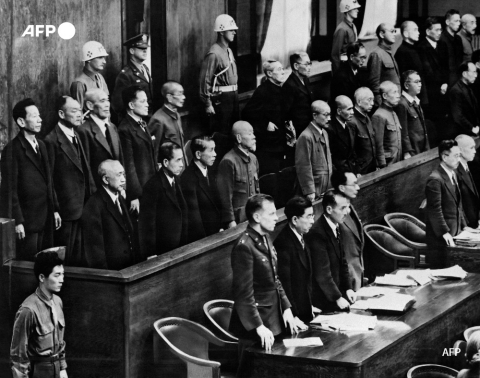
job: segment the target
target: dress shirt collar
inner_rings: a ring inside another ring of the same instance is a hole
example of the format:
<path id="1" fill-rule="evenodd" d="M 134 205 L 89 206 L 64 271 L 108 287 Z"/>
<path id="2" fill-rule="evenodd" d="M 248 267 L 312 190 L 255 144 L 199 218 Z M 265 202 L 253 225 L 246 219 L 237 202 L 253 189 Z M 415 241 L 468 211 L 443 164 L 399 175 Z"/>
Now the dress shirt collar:
<path id="1" fill-rule="evenodd" d="M 202 165 L 198 160 L 194 160 L 195 163 L 200 170 L 204 177 L 207 177 L 208 172 L 208 168 L 202 166 Z"/>
<path id="2" fill-rule="evenodd" d="M 140 64 L 136 62 L 132 59 L 130 59 L 130 61 L 134 67 L 138 70 L 143 74 L 144 72 L 143 63 L 140 63 Z"/>
<path id="3" fill-rule="evenodd" d="M 344 130 L 346 127 L 346 122 L 345 122 L 338 117 L 336 117 L 336 118 L 338 122 L 343 128 Z"/>
<path id="4" fill-rule="evenodd" d="M 138 123 L 139 123 L 144 120 L 143 119 L 143 118 L 139 116 L 132 112 L 128 112 L 127 114 L 135 121 Z"/>
<path id="5" fill-rule="evenodd" d="M 298 239 L 301 244 L 304 245 L 304 243 L 303 236 L 299 234 L 295 227 L 291 224 L 289 222 L 289 226 L 295 235 Z"/>
<path id="6" fill-rule="evenodd" d="M 336 223 L 333 223 L 329 217 L 325 215 L 326 220 L 329 225 L 331 228 L 335 236 L 336 238 L 337 236 L 337 225 L 334 224 Z"/>
<path id="7" fill-rule="evenodd" d="M 426 37 L 427 40 L 431 45 L 435 50 L 437 47 L 437 42 L 430 39 L 431 38 Z"/>
<path id="8" fill-rule="evenodd" d="M 455 183 L 453 177 L 456 174 L 453 171 L 445 167 L 446 166 L 442 163 L 440 164 L 441 166 L 445 171 L 450 179 L 452 184 L 455 185 Z"/>
<path id="9" fill-rule="evenodd" d="M 112 200 L 115 205 L 116 203 L 116 202 L 118 198 L 118 193 L 115 193 L 110 190 L 107 186 L 103 185 L 103 187 L 109 196 Z"/>
<path id="10" fill-rule="evenodd" d="M 323 135 L 323 130 L 313 122 L 309 123 L 317 130 L 319 131 L 320 135 Z"/>
<path id="11" fill-rule="evenodd" d="M 44 302 L 48 305 L 51 305 L 51 302 L 53 298 L 53 293 L 52 295 L 51 293 L 49 298 L 46 293 L 39 287 L 36 288 L 35 294 Z"/>
<path id="12" fill-rule="evenodd" d="M 177 109 L 171 107 L 166 104 L 164 104 L 164 108 L 165 112 L 173 118 L 177 119 L 178 115 L 178 113 Z"/>
<path id="13" fill-rule="evenodd" d="M 418 105 L 420 104 L 420 100 L 417 96 L 413 97 L 406 92 L 404 91 L 402 91 L 402 95 L 406 98 L 409 103 L 413 103 L 414 102 Z"/>
<path id="14" fill-rule="evenodd" d="M 91 119 L 97 124 L 104 135 L 105 137 L 107 125 L 106 127 L 106 124 L 109 122 L 106 120 L 102 120 L 96 115 L 92 113 L 90 113 Z"/>
<path id="15" fill-rule="evenodd" d="M 163 172 L 167 178 L 171 186 L 175 185 L 174 184 L 174 182 L 175 178 L 170 176 L 166 171 L 164 167 Z"/>
<path id="16" fill-rule="evenodd" d="M 37 148 L 38 143 L 34 134 L 31 134 L 24 131 L 24 136 L 25 138 L 30 144 L 34 149 L 35 151 Z"/>
<path id="17" fill-rule="evenodd" d="M 60 123 L 58 123 L 58 124 L 60 128 L 70 141 L 71 142 L 73 142 L 73 138 L 75 137 L 75 133 L 73 129 L 74 128 L 69 128 Z"/>
<path id="18" fill-rule="evenodd" d="M 248 157 L 249 157 L 249 153 L 247 149 L 246 151 L 245 149 L 240 146 L 242 145 L 238 145 L 238 147 L 239 151 L 240 151 L 245 155 Z"/>
<path id="19" fill-rule="evenodd" d="M 469 170 L 468 164 L 467 162 L 462 159 L 464 158 L 460 158 L 460 163 L 463 167 L 466 172 L 470 171 Z"/>

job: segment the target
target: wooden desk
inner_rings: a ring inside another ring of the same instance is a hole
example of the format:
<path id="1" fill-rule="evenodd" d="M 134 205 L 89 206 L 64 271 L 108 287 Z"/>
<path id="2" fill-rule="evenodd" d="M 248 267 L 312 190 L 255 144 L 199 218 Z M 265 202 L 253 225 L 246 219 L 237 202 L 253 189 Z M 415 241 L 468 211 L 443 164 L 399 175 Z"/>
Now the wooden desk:
<path id="1" fill-rule="evenodd" d="M 463 330 L 471 326 L 480 324 L 480 274 L 470 274 L 462 281 L 443 281 L 405 290 L 416 297 L 416 302 L 412 308 L 404 314 L 391 316 L 379 315 L 379 321 L 376 328 L 368 332 L 329 332 L 310 329 L 299 334 L 301 338 L 320 336 L 325 346 L 317 347 L 285 348 L 281 339 L 276 341 L 269 355 L 256 345 L 247 349 L 247 356 L 251 370 L 250 377 L 289 377 L 346 378 L 405 377 L 409 368 L 415 365 L 425 363 L 434 363 L 446 365 L 453 363 L 454 357 L 442 356 L 444 349 L 453 347 L 453 343 L 460 337 Z"/>
<path id="2" fill-rule="evenodd" d="M 480 273 L 480 248 L 473 248 L 456 246 L 454 247 L 446 247 L 446 259 L 447 267 L 457 265 L 461 266 L 465 271 L 475 273 Z"/>

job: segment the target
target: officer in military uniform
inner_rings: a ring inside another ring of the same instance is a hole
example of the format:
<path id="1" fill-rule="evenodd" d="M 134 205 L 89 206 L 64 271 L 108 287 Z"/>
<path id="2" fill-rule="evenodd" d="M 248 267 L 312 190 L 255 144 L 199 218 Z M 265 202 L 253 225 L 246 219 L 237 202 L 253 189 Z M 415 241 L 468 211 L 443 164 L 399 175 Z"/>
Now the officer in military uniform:
<path id="1" fill-rule="evenodd" d="M 82 48 L 82 60 L 84 64 L 83 72 L 77 77 L 73 81 L 70 87 L 70 96 L 77 100 L 85 112 L 88 111 L 85 102 L 85 93 L 90 89 L 100 88 L 109 96 L 109 91 L 104 78 L 100 72 L 104 69 L 106 62 L 105 58 L 108 54 L 101 43 L 94 41 L 89 41 L 84 44 Z"/>
<path id="2" fill-rule="evenodd" d="M 123 90 L 132 85 L 138 85 L 146 94 L 148 99 L 150 114 L 153 112 L 152 103 L 153 94 L 152 79 L 149 69 L 144 63 L 147 58 L 149 45 L 148 42 L 148 34 L 140 34 L 126 41 L 123 45 L 128 48 L 129 59 L 128 63 L 117 76 L 113 93 L 112 104 L 113 109 L 119 118 L 119 120 L 125 117 L 126 111 L 122 99 L 122 94 Z"/>
<path id="3" fill-rule="evenodd" d="M 332 73 L 335 73 L 338 68 L 340 68 L 340 64 L 342 60 L 347 61 L 346 52 L 348 44 L 356 41 L 358 37 L 357 29 L 353 22 L 358 16 L 360 5 L 357 0 L 342 0 L 339 6 L 340 12 L 344 14 L 344 19 L 337 27 L 334 33 L 333 39 L 331 56 L 332 62 Z"/>
<path id="4" fill-rule="evenodd" d="M 214 30 L 217 34 L 217 41 L 210 49 L 206 55 L 202 65 L 200 76 L 200 97 L 204 104 L 206 114 L 210 119 L 210 127 L 212 132 L 217 131 L 225 134 L 229 134 L 232 126 L 239 118 L 238 89 L 237 83 L 238 79 L 237 68 L 233 54 L 229 46 L 233 41 L 238 28 L 233 18 L 225 13 L 217 17 L 215 21 Z"/>

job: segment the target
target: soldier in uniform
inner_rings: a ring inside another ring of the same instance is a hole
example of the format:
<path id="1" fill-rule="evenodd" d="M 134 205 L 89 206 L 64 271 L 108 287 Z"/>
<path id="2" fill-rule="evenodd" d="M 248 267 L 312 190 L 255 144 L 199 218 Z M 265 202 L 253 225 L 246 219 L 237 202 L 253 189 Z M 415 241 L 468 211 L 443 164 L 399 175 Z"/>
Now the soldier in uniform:
<path id="1" fill-rule="evenodd" d="M 64 339 L 65 321 L 63 311 L 63 304 L 61 298 L 56 295 L 61 289 L 64 279 L 64 273 L 63 262 L 56 252 L 45 252 L 37 253 L 35 260 L 34 273 L 39 283 L 35 292 L 25 299 L 16 314 L 10 351 L 10 356 L 13 378 L 67 378 L 65 355 L 65 344 Z"/>
<path id="2" fill-rule="evenodd" d="M 147 49 L 151 46 L 148 43 L 148 34 L 140 34 L 126 41 L 123 45 L 128 48 L 129 58 L 128 64 L 123 68 L 116 78 L 115 87 L 113 92 L 112 107 L 116 114 L 122 119 L 124 118 L 127 110 L 123 104 L 122 95 L 123 90 L 132 85 L 137 85 L 146 93 L 149 105 L 150 113 L 152 113 L 152 101 L 153 95 L 152 80 L 150 72 L 148 68 L 144 63 L 147 58 L 148 53 Z"/>
<path id="3" fill-rule="evenodd" d="M 215 21 L 214 30 L 217 34 L 217 42 L 211 46 L 203 62 L 200 77 L 200 96 L 204 104 L 206 113 L 211 119 L 211 131 L 217 131 L 225 134 L 229 134 L 232 126 L 239 118 L 238 89 L 237 83 L 238 79 L 237 68 L 233 54 L 229 46 L 233 41 L 238 28 L 233 18 L 225 13 L 217 17 Z"/>
<path id="4" fill-rule="evenodd" d="M 86 113 L 87 110 L 85 102 L 85 93 L 90 89 L 100 88 L 109 96 L 109 91 L 104 78 L 100 72 L 104 69 L 106 62 L 105 57 L 108 55 L 103 45 L 95 41 L 90 41 L 85 43 L 82 49 L 82 60 L 84 64 L 83 72 L 77 77 L 73 81 L 70 87 L 70 96 L 77 100 Z"/>

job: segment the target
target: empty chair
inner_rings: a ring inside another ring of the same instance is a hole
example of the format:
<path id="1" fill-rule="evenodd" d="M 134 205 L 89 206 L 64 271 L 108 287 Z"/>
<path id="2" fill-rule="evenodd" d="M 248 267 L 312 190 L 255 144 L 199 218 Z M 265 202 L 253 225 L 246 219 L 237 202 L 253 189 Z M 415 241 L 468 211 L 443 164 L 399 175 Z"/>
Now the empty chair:
<path id="1" fill-rule="evenodd" d="M 469 339 L 471 335 L 475 332 L 480 331 L 480 326 L 473 326 L 475 327 L 471 327 L 465 330 L 463 334 L 466 341 L 468 342 Z"/>
<path id="2" fill-rule="evenodd" d="M 277 174 L 275 173 L 271 173 L 263 175 L 259 179 L 259 184 L 260 192 L 264 194 L 267 194 L 271 196 L 275 199 L 276 199 L 277 195 Z M 276 205 L 278 204 L 275 201 Z"/>
<path id="3" fill-rule="evenodd" d="M 457 378 L 458 371 L 454 369 L 445 366 L 432 364 L 426 364 L 424 365 L 420 365 L 413 367 L 409 370 L 407 374 L 407 378 Z"/>
<path id="4" fill-rule="evenodd" d="M 225 377 L 229 375 L 221 375 L 220 369 L 221 363 L 209 359 L 209 342 L 219 346 L 234 345 L 234 342 L 226 341 L 220 339 L 207 329 L 199 324 L 185 319 L 174 317 L 170 317 L 158 320 L 153 324 L 157 335 L 154 339 L 154 361 L 158 376 L 173 377 L 182 377 L 195 378 L 193 377 L 216 378 Z"/>
<path id="5" fill-rule="evenodd" d="M 455 351 L 455 354 L 449 358 L 449 363 L 453 369 L 454 368 L 459 371 L 463 369 L 469 368 L 469 365 L 466 359 L 465 352 L 466 354 L 466 342 L 462 340 L 458 340 L 454 343 L 453 347 Z"/>
<path id="6" fill-rule="evenodd" d="M 191 146 L 191 140 L 188 140 L 185 144 L 184 148 L 185 150 L 185 159 L 189 165 L 191 161 L 192 161 L 193 157 L 191 150 L 190 144 Z"/>
<path id="7" fill-rule="evenodd" d="M 228 331 L 234 302 L 230 300 L 219 299 L 210 301 L 204 304 L 203 308 L 205 316 L 210 327 L 213 332 L 218 336 L 225 340 L 233 341 L 238 343 L 238 338 L 234 336 Z"/>

